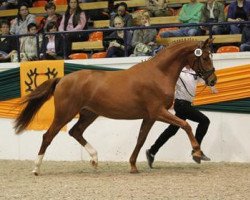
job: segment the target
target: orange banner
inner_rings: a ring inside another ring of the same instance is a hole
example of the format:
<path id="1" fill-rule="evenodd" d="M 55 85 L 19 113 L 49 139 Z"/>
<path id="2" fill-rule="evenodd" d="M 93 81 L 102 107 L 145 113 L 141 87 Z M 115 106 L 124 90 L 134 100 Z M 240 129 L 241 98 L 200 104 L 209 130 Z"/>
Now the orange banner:
<path id="1" fill-rule="evenodd" d="M 47 80 L 50 79 L 57 77 L 63 77 L 64 75 L 64 63 L 63 59 L 58 61 L 42 61 L 22 62 L 20 65 L 20 78 L 21 92 L 21 96 L 25 96 L 26 95 L 32 91 L 42 83 Z M 54 102 L 52 97 L 51 99 L 44 104 L 28 128 L 28 129 L 39 130 L 43 130 L 48 129 L 50 124 L 51 124 L 54 114 Z"/>
<path id="2" fill-rule="evenodd" d="M 211 93 L 211 89 L 207 86 L 204 90 L 204 85 L 198 85 L 194 102 L 194 105 L 202 105 L 215 103 L 234 100 L 246 98 L 250 98 L 250 64 L 246 65 L 244 65 L 218 70 L 216 72 L 217 78 L 218 76 L 218 81 L 216 85 L 216 89 L 218 90 L 218 93 L 214 94 Z"/>

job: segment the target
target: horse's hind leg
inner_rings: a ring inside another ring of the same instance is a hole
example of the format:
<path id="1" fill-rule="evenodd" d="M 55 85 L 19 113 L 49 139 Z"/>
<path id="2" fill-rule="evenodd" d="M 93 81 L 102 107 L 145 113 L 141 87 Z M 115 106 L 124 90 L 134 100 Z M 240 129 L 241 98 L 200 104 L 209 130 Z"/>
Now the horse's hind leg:
<path id="1" fill-rule="evenodd" d="M 146 120 L 144 119 L 141 125 L 140 131 L 139 134 L 137 141 L 137 143 L 133 152 L 130 158 L 131 170 L 130 172 L 133 173 L 138 173 L 137 167 L 136 166 L 136 162 L 139 152 L 145 141 L 149 132 L 155 121 L 153 120 Z"/>
<path id="2" fill-rule="evenodd" d="M 54 138 L 58 133 L 60 130 L 66 123 L 60 123 L 56 120 L 54 119 L 50 127 L 47 131 L 43 136 L 43 140 L 38 154 L 37 160 L 35 162 L 35 167 L 32 172 L 36 175 L 39 175 L 40 171 L 40 166 L 41 166 L 44 155 L 47 148 L 50 144 Z"/>
<path id="3" fill-rule="evenodd" d="M 97 151 L 86 141 L 82 135 L 85 130 L 98 116 L 98 115 L 90 111 L 83 109 L 85 110 L 81 110 L 79 119 L 77 123 L 70 129 L 69 134 L 77 140 L 87 151 L 91 157 L 92 158 L 91 161 L 92 166 L 97 167 L 98 163 Z"/>

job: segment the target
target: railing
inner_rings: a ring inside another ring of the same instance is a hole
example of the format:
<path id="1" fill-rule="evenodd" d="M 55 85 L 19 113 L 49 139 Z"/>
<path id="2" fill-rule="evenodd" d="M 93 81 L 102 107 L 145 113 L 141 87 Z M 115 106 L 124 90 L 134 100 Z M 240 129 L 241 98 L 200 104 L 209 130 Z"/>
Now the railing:
<path id="1" fill-rule="evenodd" d="M 68 35 L 78 33 L 90 33 L 98 31 L 107 32 L 112 32 L 118 30 L 131 31 L 141 29 L 156 29 L 172 27 L 186 27 L 203 26 L 208 27 L 209 31 L 209 35 L 197 36 L 187 37 L 192 39 L 201 41 L 207 39 L 205 38 L 211 37 L 209 38 L 215 37 L 215 39 L 214 43 L 225 43 L 229 42 L 231 43 L 236 42 L 240 42 L 241 35 L 240 34 L 232 35 L 212 35 L 212 26 L 215 25 L 229 26 L 231 24 L 250 24 L 250 21 L 245 21 L 243 22 L 232 22 L 210 23 L 201 23 L 181 24 L 179 23 L 159 25 L 154 25 L 147 27 L 135 27 L 113 28 L 105 28 L 93 29 L 71 32 L 65 32 L 45 33 L 43 34 L 43 38 L 47 35 L 54 35 L 59 34 L 63 35 L 68 34 Z M 39 42 L 39 34 L 23 34 L 21 35 L 16 35 L 0 36 L 0 38 L 5 37 L 10 37 L 15 38 L 17 47 L 18 55 L 18 61 L 20 61 L 20 47 L 19 38 L 21 37 L 30 36 L 34 36 L 36 37 L 37 45 L 37 53 L 38 57 L 40 55 Z M 181 38 L 182 37 L 172 37 L 168 38 L 162 38 L 157 40 L 158 44 L 168 44 L 168 43 Z M 67 59 L 65 45 L 66 47 L 66 42 L 67 41 L 63 40 L 64 46 L 64 58 Z M 92 50 L 102 47 L 102 42 L 98 42 L 96 46 Z M 81 45 L 75 45 L 75 48 L 72 49 L 74 50 L 80 50 Z M 125 44 L 125 56 L 127 56 L 127 47 Z M 84 41 L 87 42 L 88 46 L 95 43 L 90 42 L 86 41 Z M 224 40 L 223 41 L 223 36 L 224 36 Z M 73 42 L 73 47 L 74 47 L 74 43 Z M 84 42 L 80 42 L 80 43 L 84 43 Z M 91 48 L 90 46 L 89 51 Z"/>

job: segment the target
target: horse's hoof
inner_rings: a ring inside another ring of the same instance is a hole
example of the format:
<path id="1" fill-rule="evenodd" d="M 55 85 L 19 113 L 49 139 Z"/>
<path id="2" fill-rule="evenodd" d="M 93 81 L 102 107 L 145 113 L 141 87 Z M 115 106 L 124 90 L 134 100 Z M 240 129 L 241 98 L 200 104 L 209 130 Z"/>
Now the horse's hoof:
<path id="1" fill-rule="evenodd" d="M 40 175 L 39 174 L 39 172 L 35 170 L 33 170 L 32 173 L 36 176 Z"/>
<path id="2" fill-rule="evenodd" d="M 136 174 L 140 172 L 136 169 L 131 169 L 130 172 L 132 174 Z"/>
<path id="3" fill-rule="evenodd" d="M 198 164 L 202 163 L 201 162 L 201 157 L 197 156 L 193 156 L 193 160 Z"/>
<path id="4" fill-rule="evenodd" d="M 98 163 L 96 161 L 92 160 L 90 160 L 91 165 L 96 169 L 98 167 Z"/>

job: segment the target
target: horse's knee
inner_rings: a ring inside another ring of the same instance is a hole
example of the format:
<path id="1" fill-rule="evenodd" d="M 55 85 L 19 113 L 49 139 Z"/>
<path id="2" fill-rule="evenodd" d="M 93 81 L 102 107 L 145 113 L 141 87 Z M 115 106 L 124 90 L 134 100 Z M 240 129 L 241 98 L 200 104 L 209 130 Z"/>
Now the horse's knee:
<path id="1" fill-rule="evenodd" d="M 184 123 L 182 127 L 181 128 L 185 130 L 187 132 L 191 132 L 192 130 L 192 129 L 189 123 L 185 121 L 184 122 Z"/>

